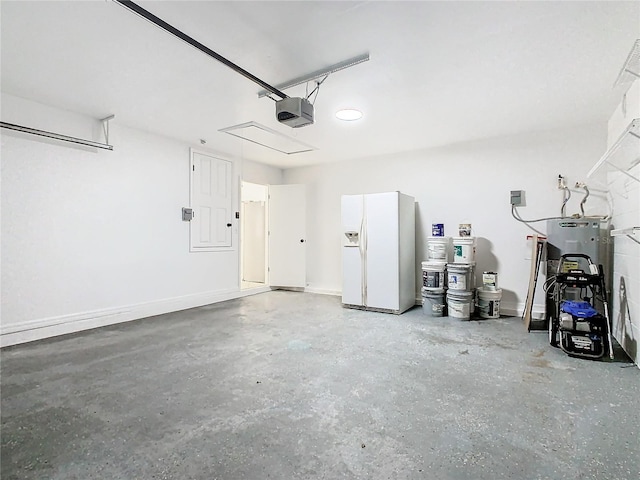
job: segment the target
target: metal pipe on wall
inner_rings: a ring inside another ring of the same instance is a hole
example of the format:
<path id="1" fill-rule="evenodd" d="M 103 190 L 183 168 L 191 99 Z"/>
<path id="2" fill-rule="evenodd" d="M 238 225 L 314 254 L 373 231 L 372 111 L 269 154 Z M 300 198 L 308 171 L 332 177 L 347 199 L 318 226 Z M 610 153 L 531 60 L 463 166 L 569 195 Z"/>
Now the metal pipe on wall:
<path id="1" fill-rule="evenodd" d="M 114 146 L 97 142 L 96 142 L 69 136 L 23 126 L 4 122 L 0 122 L 0 127 L 29 134 L 36 135 L 72 143 L 98 148 L 104 149 L 112 151 Z"/>

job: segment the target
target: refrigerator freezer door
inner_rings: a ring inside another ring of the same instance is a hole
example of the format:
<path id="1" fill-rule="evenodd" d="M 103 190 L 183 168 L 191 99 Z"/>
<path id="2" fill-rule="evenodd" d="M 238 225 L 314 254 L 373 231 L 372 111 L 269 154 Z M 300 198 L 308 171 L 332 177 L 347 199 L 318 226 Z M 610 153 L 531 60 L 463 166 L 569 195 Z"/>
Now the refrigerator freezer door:
<path id="1" fill-rule="evenodd" d="M 341 207 L 343 232 L 358 232 L 358 241 L 356 246 L 346 246 L 352 243 L 349 239 L 343 236 L 345 242 L 342 248 L 342 303 L 349 305 L 364 306 L 363 278 L 364 266 L 363 262 L 364 250 L 362 230 L 363 226 L 363 215 L 364 199 L 363 195 L 347 195 L 342 197 L 342 203 Z"/>
<path id="2" fill-rule="evenodd" d="M 357 248 L 343 247 L 342 251 L 343 271 L 342 302 L 343 304 L 360 306 L 364 306 L 363 278 L 362 271 L 363 264 L 360 250 Z"/>

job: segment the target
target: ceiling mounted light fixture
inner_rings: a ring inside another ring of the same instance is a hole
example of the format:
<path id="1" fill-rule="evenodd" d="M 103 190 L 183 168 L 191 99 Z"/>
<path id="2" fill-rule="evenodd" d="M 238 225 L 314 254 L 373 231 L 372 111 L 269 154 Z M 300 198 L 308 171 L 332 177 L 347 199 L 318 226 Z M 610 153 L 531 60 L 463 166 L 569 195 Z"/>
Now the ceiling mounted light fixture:
<path id="1" fill-rule="evenodd" d="M 362 112 L 356 109 L 342 109 L 336 112 L 336 117 L 341 120 L 346 121 L 353 121 L 361 119 L 363 115 Z"/>

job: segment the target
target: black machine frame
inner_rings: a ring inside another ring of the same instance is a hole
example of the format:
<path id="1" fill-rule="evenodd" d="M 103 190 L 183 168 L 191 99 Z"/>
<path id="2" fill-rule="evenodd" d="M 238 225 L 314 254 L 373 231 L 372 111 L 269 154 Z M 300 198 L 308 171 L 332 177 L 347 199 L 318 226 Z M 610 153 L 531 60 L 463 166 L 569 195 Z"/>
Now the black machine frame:
<path id="1" fill-rule="evenodd" d="M 556 274 L 545 287 L 549 301 L 550 312 L 548 326 L 550 345 L 556 347 L 560 346 L 566 353 L 573 356 L 589 358 L 601 358 L 607 349 L 610 359 L 614 358 L 605 278 L 602 264 L 596 266 L 588 255 L 582 254 L 565 254 L 560 257 Z M 567 300 L 568 292 L 579 295 L 580 300 L 588 302 L 595 309 L 599 311 L 598 315 L 590 319 L 584 319 L 581 323 L 588 323 L 586 333 L 584 328 L 577 330 L 575 319 L 573 323 L 573 328 L 562 326 L 560 321 L 563 302 Z M 583 351 L 579 348 L 573 348 L 572 341 L 574 337 L 584 337 L 601 338 L 602 346 L 602 351 L 596 353 Z M 589 272 L 576 268 L 566 268 L 572 258 L 586 261 Z"/>

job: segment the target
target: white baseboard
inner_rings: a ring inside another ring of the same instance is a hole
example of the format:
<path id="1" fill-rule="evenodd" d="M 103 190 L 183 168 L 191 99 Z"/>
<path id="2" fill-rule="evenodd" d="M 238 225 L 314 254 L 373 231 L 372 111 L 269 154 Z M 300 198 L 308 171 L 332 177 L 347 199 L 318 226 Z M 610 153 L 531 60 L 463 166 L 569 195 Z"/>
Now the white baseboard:
<path id="1" fill-rule="evenodd" d="M 342 291 L 324 289 L 312 287 L 305 287 L 305 292 L 309 293 L 313 293 L 326 295 L 337 296 L 342 296 Z"/>
<path id="2" fill-rule="evenodd" d="M 187 309 L 271 291 L 271 287 L 265 286 L 259 288 L 244 290 L 235 289 L 226 291 L 208 292 L 113 308 L 78 313 L 28 321 L 13 325 L 3 325 L 0 329 L 0 347 L 4 347 L 81 331 Z M 524 309 L 524 304 L 513 304 L 503 303 L 500 307 L 501 314 L 509 316 L 522 316 Z M 309 287 L 304 292 L 336 296 L 341 296 L 340 291 Z M 544 319 L 544 305 L 533 305 L 533 318 L 537 320 Z M 416 305 L 422 305 L 421 297 L 416 299 Z"/>
<path id="3" fill-rule="evenodd" d="M 108 309 L 97 310 L 34 320 L 12 325 L 3 325 L 0 329 L 0 347 L 9 346 L 76 332 L 153 316 L 187 309 L 270 291 L 269 286 L 243 290 L 236 289 L 224 291 L 202 293 L 177 297 Z"/>
<path id="4" fill-rule="evenodd" d="M 518 317 L 522 317 L 525 307 L 525 303 L 512 304 L 514 303 L 502 303 L 501 301 L 500 310 L 501 315 L 511 316 Z M 545 316 L 545 308 L 544 304 L 534 304 L 532 308 L 532 320 L 544 320 Z"/>

